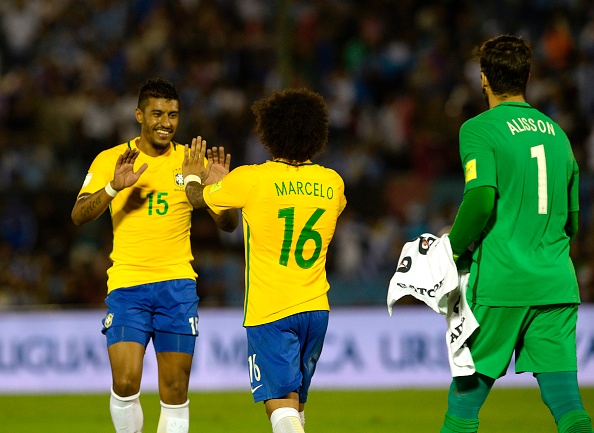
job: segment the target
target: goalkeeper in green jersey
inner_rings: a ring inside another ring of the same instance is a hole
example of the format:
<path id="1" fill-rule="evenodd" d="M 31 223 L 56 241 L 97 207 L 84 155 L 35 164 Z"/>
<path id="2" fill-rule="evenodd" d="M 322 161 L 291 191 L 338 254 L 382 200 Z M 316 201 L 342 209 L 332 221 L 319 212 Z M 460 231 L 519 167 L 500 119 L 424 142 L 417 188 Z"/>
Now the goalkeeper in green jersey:
<path id="1" fill-rule="evenodd" d="M 465 174 L 465 188 L 463 200 L 450 233 L 450 240 L 456 261 L 471 258 L 467 299 L 480 326 L 468 342 L 476 369 L 472 376 L 454 378 L 449 392 L 448 407 L 441 433 L 462 432 L 478 432 L 478 414 L 497 378 L 504 376 L 514 353 L 516 373 L 531 372 L 537 380 L 544 403 L 549 407 L 560 432 L 593 432 L 591 421 L 583 406 L 577 382 L 576 327 L 579 298 L 578 284 L 570 255 L 570 243 L 577 233 L 578 199 L 578 168 L 569 140 L 558 124 L 526 102 L 525 93 L 530 74 L 531 48 L 521 37 L 505 35 L 486 40 L 475 52 L 480 65 L 482 90 L 489 109 L 464 123 L 460 131 L 460 155 Z"/>

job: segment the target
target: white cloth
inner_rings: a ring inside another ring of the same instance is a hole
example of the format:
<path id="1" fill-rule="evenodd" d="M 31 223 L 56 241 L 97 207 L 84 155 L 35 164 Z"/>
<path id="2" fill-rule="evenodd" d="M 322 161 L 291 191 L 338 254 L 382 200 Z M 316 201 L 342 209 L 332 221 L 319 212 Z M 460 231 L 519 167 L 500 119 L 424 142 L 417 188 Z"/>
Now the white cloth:
<path id="1" fill-rule="evenodd" d="M 468 273 L 459 274 L 453 256 L 448 234 L 445 234 L 439 238 L 429 233 L 425 233 L 404 245 L 401 252 L 397 269 L 389 284 L 387 300 L 388 310 L 391 317 L 394 304 L 402 297 L 410 295 L 421 301 L 438 313 L 446 316 L 447 329 L 446 338 L 450 368 L 453 377 L 470 375 L 476 372 L 470 351 L 466 344 L 467 340 L 479 325 L 466 301 L 465 294 L 468 283 Z"/>
<path id="2" fill-rule="evenodd" d="M 423 302 L 437 312 L 445 315 L 447 311 L 447 293 L 457 288 L 458 282 L 458 275 L 451 248 L 448 235 L 444 235 L 440 238 L 428 233 L 425 233 L 404 245 L 401 252 L 397 269 L 389 284 L 387 301 L 389 314 L 392 315 L 392 308 L 396 301 L 405 296 L 410 295 Z"/>
<path id="3" fill-rule="evenodd" d="M 466 299 L 466 293 L 469 275 L 468 273 L 460 273 L 459 276 L 457 289 L 450 292 L 448 296 L 448 310 L 446 316 L 447 329 L 446 334 L 446 338 L 450 368 L 453 377 L 472 375 L 476 371 L 470 350 L 465 342 L 479 326 Z"/>

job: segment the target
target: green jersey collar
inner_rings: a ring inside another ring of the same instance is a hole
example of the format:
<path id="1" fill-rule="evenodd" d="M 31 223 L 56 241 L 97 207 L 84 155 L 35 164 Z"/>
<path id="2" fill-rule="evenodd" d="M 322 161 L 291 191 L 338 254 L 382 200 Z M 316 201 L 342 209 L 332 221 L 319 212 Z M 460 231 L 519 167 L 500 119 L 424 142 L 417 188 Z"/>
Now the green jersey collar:
<path id="1" fill-rule="evenodd" d="M 527 108 L 531 108 L 531 106 L 529 103 L 525 102 L 501 102 L 495 107 L 493 108 L 496 108 L 502 106 L 513 106 Z"/>
<path id="2" fill-rule="evenodd" d="M 300 163 L 293 163 L 286 161 L 275 159 L 271 162 L 275 162 L 298 167 L 298 166 L 313 165 L 313 162 L 309 161 Z"/>

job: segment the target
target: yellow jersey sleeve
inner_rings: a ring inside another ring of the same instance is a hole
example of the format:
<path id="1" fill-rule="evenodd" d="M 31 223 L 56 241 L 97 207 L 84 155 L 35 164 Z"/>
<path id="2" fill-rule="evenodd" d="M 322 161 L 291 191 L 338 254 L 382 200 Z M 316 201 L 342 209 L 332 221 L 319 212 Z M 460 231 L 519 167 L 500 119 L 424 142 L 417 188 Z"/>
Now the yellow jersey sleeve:
<path id="1" fill-rule="evenodd" d="M 249 171 L 244 167 L 237 167 L 222 180 L 214 184 L 205 186 L 203 194 L 204 199 L 209 208 L 216 213 L 219 214 L 228 209 L 234 208 L 239 209 L 243 208 L 247 202 L 247 198 L 254 192 L 255 186 L 254 179 L 249 177 Z"/>
<path id="2" fill-rule="evenodd" d="M 116 162 L 119 155 L 124 152 L 125 146 L 120 145 L 102 152 L 95 158 L 91 165 L 85 178 L 78 196 L 85 193 L 92 194 L 105 187 L 107 183 L 113 180 L 114 171 Z"/>

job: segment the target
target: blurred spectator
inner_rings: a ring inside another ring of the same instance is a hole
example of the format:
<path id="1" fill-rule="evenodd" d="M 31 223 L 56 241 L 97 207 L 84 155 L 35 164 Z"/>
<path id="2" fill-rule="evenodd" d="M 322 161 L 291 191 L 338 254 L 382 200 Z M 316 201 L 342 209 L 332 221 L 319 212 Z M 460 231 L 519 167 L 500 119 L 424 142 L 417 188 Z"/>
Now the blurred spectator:
<path id="1" fill-rule="evenodd" d="M 200 133 L 213 145 L 224 145 L 233 156 L 232 165 L 262 162 L 268 155 L 252 133 L 251 102 L 282 86 L 307 86 L 321 93 L 328 100 L 331 128 L 327 151 L 319 160 L 344 176 L 349 204 L 336 230 L 336 248 L 330 251 L 331 301 L 335 304 L 382 304 L 402 243 L 423 231 L 439 232 L 451 224 L 464 187 L 458 152 L 458 129 L 463 122 L 486 108 L 477 82 L 481 74 L 471 56 L 473 46 L 493 34 L 513 33 L 525 36 L 536 50 L 527 100 L 559 122 L 567 131 L 580 164 L 583 188 L 580 233 L 572 250 L 585 301 L 594 301 L 594 205 L 594 11 L 592 2 L 580 0 L 557 2 L 521 0 L 384 2 L 298 0 L 273 2 L 262 0 L 114 0 L 2 0 L 0 8 L 0 306 L 51 304 L 75 306 L 99 304 L 105 295 L 106 252 L 112 247 L 108 221 L 101 218 L 84 230 L 74 228 L 62 203 L 71 203 L 84 178 L 86 168 L 97 151 L 125 140 L 137 126 L 133 113 L 138 85 L 148 77 L 160 75 L 178 84 L 182 104 L 187 113 L 178 130 L 178 140 L 184 144 Z M 230 237 L 217 232 L 209 221 L 197 215 L 191 236 L 207 237 L 210 251 L 194 264 L 200 275 L 198 286 L 204 302 L 210 305 L 240 305 L 243 299 L 242 234 Z"/>

